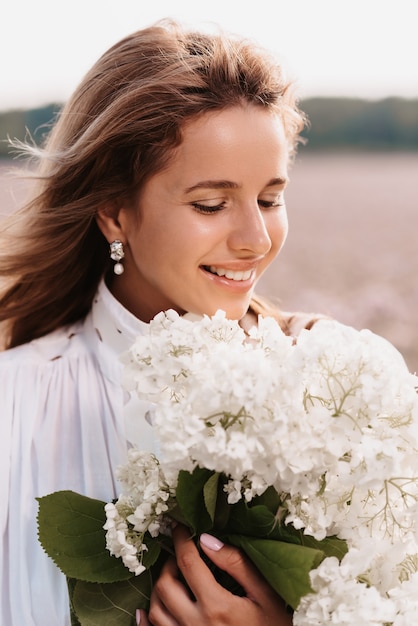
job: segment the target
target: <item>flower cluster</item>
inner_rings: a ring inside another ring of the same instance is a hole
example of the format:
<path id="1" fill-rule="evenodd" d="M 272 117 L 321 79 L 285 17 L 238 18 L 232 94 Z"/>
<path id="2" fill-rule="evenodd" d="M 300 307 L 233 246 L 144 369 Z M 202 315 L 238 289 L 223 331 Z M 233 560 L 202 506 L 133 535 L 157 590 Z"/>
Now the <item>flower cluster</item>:
<path id="1" fill-rule="evenodd" d="M 154 455 L 131 448 L 128 453 L 128 464 L 117 469 L 116 476 L 123 486 L 123 490 L 116 503 L 107 503 L 105 507 L 107 521 L 105 525 L 107 547 L 111 554 L 117 557 L 121 557 L 126 567 L 132 572 L 138 575 L 147 569 L 143 563 L 143 554 L 149 549 L 143 538 L 147 532 L 153 537 L 170 532 L 166 515 L 175 502 L 175 493 L 165 479 L 163 470 Z"/>
<path id="2" fill-rule="evenodd" d="M 326 559 L 311 574 L 311 582 L 314 593 L 303 597 L 293 619 L 294 626 L 318 626 L 332 623 L 341 626 L 374 626 L 409 626 L 414 623 L 418 613 L 418 572 L 415 566 L 406 579 L 400 578 L 388 586 L 382 584 L 383 580 L 376 581 L 376 585 L 364 580 L 364 571 L 365 559 L 359 548 L 352 548 L 340 563 L 334 556 Z M 387 552 L 383 551 L 379 554 L 380 567 L 374 567 L 374 574 L 384 574 L 384 569 L 388 570 L 400 556 L 392 554 L 389 563 L 382 563 L 394 549 L 393 545 Z M 370 558 L 369 554 L 370 540 L 369 545 L 364 547 L 366 558 Z M 403 554 L 402 547 L 398 546 Z"/>
<path id="3" fill-rule="evenodd" d="M 204 468 L 225 477 L 224 487 L 229 505 L 251 501 L 271 487 L 281 496 L 276 519 L 320 541 L 333 535 L 346 541 L 349 551 L 341 561 L 334 557 L 326 558 L 311 574 L 312 593 L 304 596 L 294 615 L 295 626 L 319 624 L 407 624 L 417 608 L 418 593 L 414 588 L 418 573 L 418 414 L 417 379 L 408 370 L 400 354 L 389 342 L 367 330 L 358 331 L 333 321 L 321 320 L 309 331 L 302 331 L 296 342 L 284 334 L 275 320 L 262 317 L 247 338 L 237 322 L 227 320 L 222 312 L 194 321 L 170 311 L 158 315 L 149 325 L 149 333 L 139 337 L 126 357 L 124 386 L 155 405 L 153 424 L 161 458 L 150 473 L 129 474 L 133 469 L 125 469 L 123 478 L 126 490 L 115 505 L 107 505 L 108 546 L 114 555 L 120 554 L 131 570 L 139 574 L 144 532 L 160 533 L 162 520 L 174 501 L 179 473 Z"/>

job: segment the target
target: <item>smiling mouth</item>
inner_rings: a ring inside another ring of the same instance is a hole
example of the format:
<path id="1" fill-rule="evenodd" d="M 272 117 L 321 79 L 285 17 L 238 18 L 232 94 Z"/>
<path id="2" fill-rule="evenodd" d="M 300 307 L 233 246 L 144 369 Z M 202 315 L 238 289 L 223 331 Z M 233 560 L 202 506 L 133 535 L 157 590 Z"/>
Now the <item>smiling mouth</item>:
<path id="1" fill-rule="evenodd" d="M 208 272 L 216 275 L 220 277 L 224 277 L 230 280 L 239 281 L 245 281 L 250 279 L 254 273 L 254 269 L 242 271 L 234 271 L 229 269 L 219 268 L 215 266 L 203 266 L 203 269 Z"/>

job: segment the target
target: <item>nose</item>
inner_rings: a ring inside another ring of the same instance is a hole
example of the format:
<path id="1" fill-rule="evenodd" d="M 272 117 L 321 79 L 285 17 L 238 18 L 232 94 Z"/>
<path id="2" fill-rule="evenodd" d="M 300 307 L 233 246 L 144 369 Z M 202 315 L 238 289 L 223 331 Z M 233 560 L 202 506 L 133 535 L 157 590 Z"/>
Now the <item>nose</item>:
<path id="1" fill-rule="evenodd" d="M 230 248 L 237 251 L 242 251 L 257 255 L 264 255 L 268 253 L 272 246 L 272 242 L 266 222 L 265 216 L 257 203 L 252 203 L 247 205 L 241 205 L 238 210 L 232 218 L 233 222 L 228 241 Z"/>

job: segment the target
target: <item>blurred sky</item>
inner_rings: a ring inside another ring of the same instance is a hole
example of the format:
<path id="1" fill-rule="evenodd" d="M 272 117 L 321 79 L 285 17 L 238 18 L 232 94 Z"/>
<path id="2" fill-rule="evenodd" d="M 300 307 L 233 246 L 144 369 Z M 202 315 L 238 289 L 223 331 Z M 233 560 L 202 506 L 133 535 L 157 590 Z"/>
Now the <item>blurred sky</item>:
<path id="1" fill-rule="evenodd" d="M 274 52 L 285 64 L 292 78 L 297 80 L 301 97 L 340 95 L 377 99 L 388 96 L 418 97 L 418 0 L 206 0 L 68 0 L 0 0 L 0 110 L 38 106 L 67 99 L 84 74 L 102 53 L 120 38 L 163 17 L 176 17 L 187 25 L 209 28 L 211 23 L 220 24 L 223 28 L 252 38 Z"/>

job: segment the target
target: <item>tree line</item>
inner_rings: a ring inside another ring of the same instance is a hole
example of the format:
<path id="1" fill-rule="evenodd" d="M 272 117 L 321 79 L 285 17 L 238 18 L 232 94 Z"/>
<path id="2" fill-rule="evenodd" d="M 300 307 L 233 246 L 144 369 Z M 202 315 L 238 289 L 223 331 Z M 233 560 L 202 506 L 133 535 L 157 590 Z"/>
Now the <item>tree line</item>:
<path id="1" fill-rule="evenodd" d="M 309 123 L 303 134 L 306 141 L 301 150 L 349 149 L 372 150 L 418 150 L 418 99 L 407 99 L 395 97 L 374 101 L 355 98 L 319 98 L 302 99 L 300 106 L 307 116 Z M 61 109 L 61 105 L 52 103 L 42 107 L 23 110 L 13 110 L 0 112 L 0 157 L 14 157 L 8 144 L 7 137 L 41 144 Z"/>
<path id="2" fill-rule="evenodd" d="M 392 97 L 376 101 L 348 98 L 314 98 L 303 101 L 300 106 L 306 113 L 310 121 L 310 125 L 304 134 L 308 141 L 306 147 L 311 149 L 334 148 L 346 148 L 391 150 L 418 150 L 418 99 L 407 99 Z"/>

